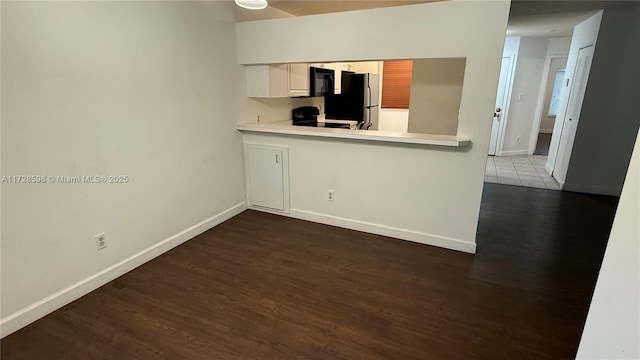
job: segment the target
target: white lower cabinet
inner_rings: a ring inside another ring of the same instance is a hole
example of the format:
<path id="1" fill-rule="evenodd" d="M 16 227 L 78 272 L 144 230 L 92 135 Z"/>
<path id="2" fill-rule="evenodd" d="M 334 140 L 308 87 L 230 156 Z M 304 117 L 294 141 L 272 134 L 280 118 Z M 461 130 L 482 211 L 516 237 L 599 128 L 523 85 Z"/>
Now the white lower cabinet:
<path id="1" fill-rule="evenodd" d="M 245 158 L 249 205 L 253 208 L 289 213 L 289 184 L 288 151 L 288 147 L 258 144 L 245 144 Z"/>

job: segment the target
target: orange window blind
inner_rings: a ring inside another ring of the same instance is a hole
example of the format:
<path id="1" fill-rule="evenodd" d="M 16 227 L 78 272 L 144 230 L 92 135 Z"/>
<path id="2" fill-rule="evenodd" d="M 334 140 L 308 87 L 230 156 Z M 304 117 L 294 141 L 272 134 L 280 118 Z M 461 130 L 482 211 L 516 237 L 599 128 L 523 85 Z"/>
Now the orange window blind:
<path id="1" fill-rule="evenodd" d="M 386 108 L 409 109 L 409 105 L 413 60 L 402 60 L 400 61 L 383 61 L 383 68 L 382 91 L 382 108 Z"/>

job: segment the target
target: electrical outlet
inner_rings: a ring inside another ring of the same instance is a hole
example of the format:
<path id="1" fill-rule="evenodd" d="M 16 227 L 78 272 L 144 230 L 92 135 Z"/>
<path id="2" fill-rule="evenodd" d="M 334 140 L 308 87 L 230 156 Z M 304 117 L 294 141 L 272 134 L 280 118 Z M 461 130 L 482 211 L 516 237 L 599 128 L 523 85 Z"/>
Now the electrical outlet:
<path id="1" fill-rule="evenodd" d="M 520 139 L 520 137 L 516 137 L 516 142 L 519 143 Z"/>
<path id="2" fill-rule="evenodd" d="M 260 115 L 257 115 L 257 123 L 260 123 Z"/>
<path id="3" fill-rule="evenodd" d="M 106 247 L 107 247 L 106 237 L 105 233 L 102 233 L 94 236 L 96 243 L 97 250 L 100 250 L 105 248 Z"/>
<path id="4" fill-rule="evenodd" d="M 327 200 L 330 201 L 334 201 L 334 192 L 333 190 L 329 190 L 328 192 L 328 196 Z"/>

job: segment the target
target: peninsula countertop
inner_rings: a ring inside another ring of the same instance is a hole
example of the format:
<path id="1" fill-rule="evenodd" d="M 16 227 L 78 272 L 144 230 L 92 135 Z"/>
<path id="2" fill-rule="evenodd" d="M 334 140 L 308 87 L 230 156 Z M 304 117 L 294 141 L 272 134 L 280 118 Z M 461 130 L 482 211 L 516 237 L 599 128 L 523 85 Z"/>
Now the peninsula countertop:
<path id="1" fill-rule="evenodd" d="M 242 132 L 250 132 L 280 134 L 289 135 L 332 138 L 351 139 L 365 141 L 399 143 L 453 147 L 458 148 L 467 146 L 471 143 L 470 139 L 449 135 L 426 134 L 393 132 L 385 131 L 349 129 L 322 127 L 294 126 L 291 120 L 269 123 L 257 123 L 237 124 L 236 129 Z"/>

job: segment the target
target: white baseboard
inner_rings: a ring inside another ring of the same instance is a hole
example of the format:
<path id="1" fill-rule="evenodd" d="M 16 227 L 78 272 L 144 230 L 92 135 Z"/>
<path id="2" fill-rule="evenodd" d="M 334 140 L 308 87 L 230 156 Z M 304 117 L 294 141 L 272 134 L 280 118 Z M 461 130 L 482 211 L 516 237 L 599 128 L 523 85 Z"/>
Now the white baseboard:
<path id="1" fill-rule="evenodd" d="M 539 129 L 538 133 L 551 134 L 553 130 L 554 129 Z"/>
<path id="2" fill-rule="evenodd" d="M 545 169 L 550 176 L 552 176 L 553 171 L 553 167 L 552 169 L 548 164 L 549 163 L 545 163 Z"/>
<path id="3" fill-rule="evenodd" d="M 0 320 L 0 337 L 4 337 L 18 330 L 96 289 L 126 273 L 181 244 L 242 212 L 247 209 L 247 202 L 242 202 L 220 213 L 147 248 L 97 273 L 51 295 Z"/>
<path id="4" fill-rule="evenodd" d="M 317 213 L 303 210 L 291 209 L 290 216 L 295 218 L 330 225 L 371 233 L 400 239 L 464 252 L 474 254 L 476 251 L 476 244 L 474 243 L 420 232 L 355 220 Z"/>
<path id="5" fill-rule="evenodd" d="M 528 155 L 530 151 L 526 150 L 512 150 L 510 151 L 504 151 L 500 152 L 498 156 L 511 156 Z"/>

